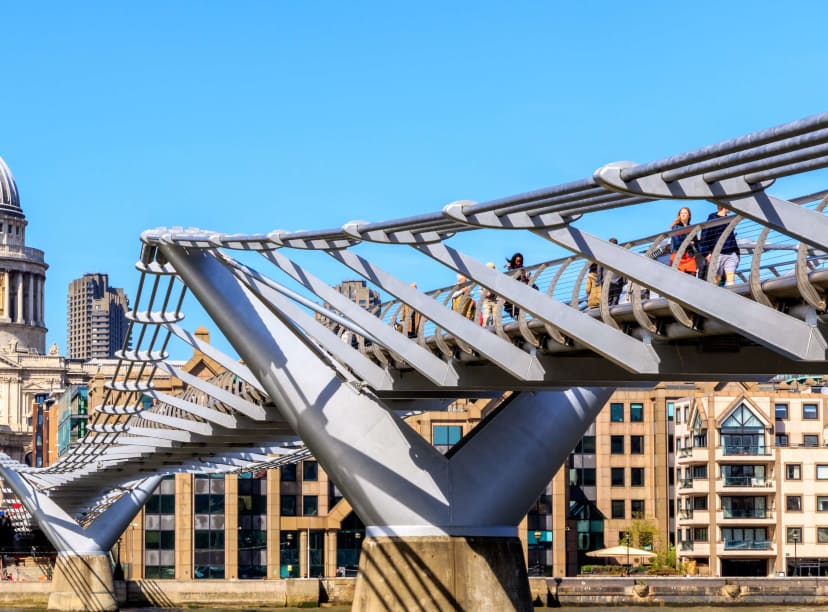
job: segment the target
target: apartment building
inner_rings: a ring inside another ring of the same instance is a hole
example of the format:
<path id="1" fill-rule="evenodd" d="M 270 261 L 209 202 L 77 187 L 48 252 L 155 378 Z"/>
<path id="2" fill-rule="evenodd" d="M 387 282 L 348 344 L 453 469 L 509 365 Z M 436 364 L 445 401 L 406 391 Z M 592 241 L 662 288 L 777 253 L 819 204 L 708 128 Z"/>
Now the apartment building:
<path id="1" fill-rule="evenodd" d="M 677 547 L 680 560 L 694 562 L 699 573 L 719 576 L 828 575 L 828 459 L 826 429 L 826 399 L 820 378 L 791 380 L 774 384 L 713 384 L 675 404 L 676 467 L 678 518 Z"/>
<path id="2" fill-rule="evenodd" d="M 81 360 L 114 358 L 116 351 L 122 348 L 128 332 L 128 323 L 126 317 L 128 306 L 128 299 L 122 288 L 110 287 L 107 273 L 88 273 L 69 283 L 67 299 L 67 320 L 68 358 Z"/>

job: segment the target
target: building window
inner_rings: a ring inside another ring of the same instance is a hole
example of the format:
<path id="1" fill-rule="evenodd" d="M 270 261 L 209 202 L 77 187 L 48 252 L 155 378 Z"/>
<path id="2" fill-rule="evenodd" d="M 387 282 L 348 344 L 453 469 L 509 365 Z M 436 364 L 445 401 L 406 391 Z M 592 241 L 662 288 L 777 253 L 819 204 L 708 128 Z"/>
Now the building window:
<path id="1" fill-rule="evenodd" d="M 786 543 L 792 543 L 796 542 L 798 543 L 802 543 L 802 527 L 786 527 Z"/>
<path id="2" fill-rule="evenodd" d="M 725 464 L 721 466 L 721 475 L 724 481 L 725 486 L 736 486 L 741 487 L 754 486 L 765 483 L 765 466 L 761 465 Z"/>
<path id="3" fill-rule="evenodd" d="M 692 471 L 692 479 L 707 479 L 707 466 L 708 465 L 705 464 L 693 466 Z"/>
<path id="4" fill-rule="evenodd" d="M 816 501 L 816 510 L 819 512 L 828 512 L 828 496 L 817 496 Z"/>
<path id="5" fill-rule="evenodd" d="M 767 537 L 767 532 L 766 528 L 722 528 L 722 540 L 725 545 L 725 549 L 769 549 L 770 543 Z"/>
<path id="6" fill-rule="evenodd" d="M 817 404 L 813 403 L 805 403 L 802 408 L 804 420 L 814 420 L 818 419 L 818 408 Z"/>
<path id="7" fill-rule="evenodd" d="M 638 435 L 630 436 L 631 447 L 630 454 L 644 454 L 644 436 Z"/>
<path id="8" fill-rule="evenodd" d="M 594 454 L 596 446 L 596 439 L 594 435 L 585 435 L 578 443 L 575 448 L 574 452 L 577 454 Z"/>
<path id="9" fill-rule="evenodd" d="M 630 469 L 630 482 L 631 486 L 644 486 L 644 468 L 640 467 L 634 467 Z"/>
<path id="10" fill-rule="evenodd" d="M 625 519 L 625 500 L 611 500 L 611 517 L 614 519 Z"/>
<path id="11" fill-rule="evenodd" d="M 303 481 L 314 481 L 318 480 L 318 463 L 314 461 L 307 460 L 303 462 Z"/>
<path id="12" fill-rule="evenodd" d="M 640 519 L 644 518 L 645 514 L 645 500 L 631 500 L 631 517 L 634 519 Z"/>
<path id="13" fill-rule="evenodd" d="M 625 486 L 624 477 L 624 467 L 612 467 L 611 470 L 611 486 Z"/>
<path id="14" fill-rule="evenodd" d="M 611 408 L 610 412 L 611 422 L 624 422 L 624 403 L 611 403 L 610 408 Z"/>
<path id="15" fill-rule="evenodd" d="M 225 481 L 222 473 L 213 475 L 196 475 L 194 479 L 194 532 L 194 548 L 193 555 L 194 563 L 193 576 L 197 579 L 223 579 L 225 575 Z"/>
<path id="16" fill-rule="evenodd" d="M 314 495 L 303 495 L 303 516 L 318 516 L 318 496 Z"/>
<path id="17" fill-rule="evenodd" d="M 816 464 L 816 480 L 828 480 L 828 465 L 824 464 Z"/>
<path id="18" fill-rule="evenodd" d="M 817 527 L 817 544 L 828 544 L 828 527 Z"/>
<path id="19" fill-rule="evenodd" d="M 630 422 L 643 422 L 644 418 L 643 403 L 630 403 Z"/>
<path id="20" fill-rule="evenodd" d="M 781 403 L 777 403 L 775 406 L 775 420 L 788 420 L 788 404 Z"/>
<path id="21" fill-rule="evenodd" d="M 280 514 L 283 516 L 297 516 L 297 495 L 280 495 Z"/>
<path id="22" fill-rule="evenodd" d="M 596 468 L 584 468 L 581 470 L 582 476 L 582 484 L 585 486 L 596 486 Z"/>
<path id="23" fill-rule="evenodd" d="M 708 498 L 705 494 L 705 496 L 697 496 L 693 497 L 693 509 L 698 510 L 708 510 Z"/>
<path id="24" fill-rule="evenodd" d="M 785 447 L 789 446 L 789 436 L 786 434 L 777 433 L 775 437 L 775 445 L 781 447 Z"/>
<path id="25" fill-rule="evenodd" d="M 280 470 L 280 480 L 284 482 L 295 482 L 297 478 L 297 471 L 296 464 L 295 463 L 291 464 L 283 465 L 279 468 Z"/>
<path id="26" fill-rule="evenodd" d="M 624 454 L 624 436 L 618 435 L 611 435 L 611 454 Z"/>
<path id="27" fill-rule="evenodd" d="M 174 476 L 167 476 L 161 482 L 155 492 L 148 499 L 145 506 L 144 525 L 145 529 L 144 534 L 145 549 L 144 556 L 144 579 L 175 579 L 175 483 Z"/>
<path id="28" fill-rule="evenodd" d="M 267 577 L 267 483 L 266 470 L 255 474 L 249 472 L 238 474 L 238 524 L 237 547 L 238 579 L 258 579 Z"/>
<path id="29" fill-rule="evenodd" d="M 803 446 L 808 447 L 817 447 L 819 444 L 819 440 L 818 435 L 810 434 L 803 434 Z"/>
<path id="30" fill-rule="evenodd" d="M 720 441 L 726 455 L 734 454 L 747 455 L 764 454 L 764 448 L 765 432 L 763 423 L 758 419 L 745 403 L 741 403 L 722 423 L 720 433 Z"/>
<path id="31" fill-rule="evenodd" d="M 667 414 L 667 418 L 669 419 L 673 419 L 674 417 L 674 402 L 672 401 L 668 401 L 667 403 L 666 401 Z"/>
<path id="32" fill-rule="evenodd" d="M 693 529 L 693 541 L 698 542 L 708 542 L 708 529 L 705 527 L 698 527 Z"/>
<path id="33" fill-rule="evenodd" d="M 801 496 L 797 495 L 787 495 L 786 498 L 786 509 L 789 511 L 793 511 L 798 512 L 802 510 L 801 503 Z"/>
<path id="34" fill-rule="evenodd" d="M 786 480 L 801 480 L 801 464 L 785 464 L 786 474 Z"/>
<path id="35" fill-rule="evenodd" d="M 458 425 L 434 425 L 432 429 L 432 445 L 444 455 L 452 447 L 459 442 L 462 437 L 462 426 Z"/>

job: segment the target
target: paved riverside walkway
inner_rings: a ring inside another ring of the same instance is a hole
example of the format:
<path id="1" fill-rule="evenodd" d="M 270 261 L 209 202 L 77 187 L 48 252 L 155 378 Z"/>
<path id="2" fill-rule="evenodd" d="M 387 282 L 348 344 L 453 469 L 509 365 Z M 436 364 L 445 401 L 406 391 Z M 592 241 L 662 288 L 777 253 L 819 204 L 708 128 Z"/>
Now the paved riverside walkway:
<path id="1" fill-rule="evenodd" d="M 708 605 L 713 606 L 814 605 L 828 605 L 828 578 L 802 577 L 674 577 L 637 576 L 633 577 L 581 577 L 559 578 L 529 578 L 533 601 L 536 606 L 552 607 L 565 606 L 664 606 Z"/>

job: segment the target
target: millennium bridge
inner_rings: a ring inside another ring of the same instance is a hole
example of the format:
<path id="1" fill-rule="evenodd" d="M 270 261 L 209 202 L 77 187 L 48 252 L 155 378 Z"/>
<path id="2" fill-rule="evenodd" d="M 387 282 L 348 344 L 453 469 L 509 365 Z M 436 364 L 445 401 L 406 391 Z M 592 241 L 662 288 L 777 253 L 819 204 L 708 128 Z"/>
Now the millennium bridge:
<path id="1" fill-rule="evenodd" d="M 828 245 L 827 190 L 789 199 L 771 195 L 777 179 L 811 173 L 811 184 L 828 164 L 828 112 L 657 161 L 609 163 L 584 179 L 486 202 L 456 201 L 433 213 L 396 220 L 349 222 L 334 229 L 237 235 L 197 229 L 161 228 L 143 232 L 138 267 L 141 277 L 130 319 L 132 343 L 119 353 L 119 366 L 80 443 L 53 465 L 36 469 L 2 457 L 0 474 L 59 553 L 48 608 L 64 610 L 117 610 L 108 552 L 166 473 L 224 473 L 275 467 L 314 455 L 367 526 L 354 604 L 355 610 L 416 609 L 426 600 L 433 609 L 532 609 L 517 525 L 616 387 L 662 380 L 740 380 L 827 371 L 826 305 Z M 626 208 L 631 218 L 644 203 L 661 202 L 667 221 L 684 200 L 709 201 L 729 214 L 678 230 L 616 243 L 582 230 L 583 220 L 611 209 Z M 516 245 L 526 232 L 564 248 L 570 256 L 525 267 L 527 282 L 451 245 L 454 235 L 482 231 L 511 230 Z M 443 408 L 462 396 L 503 398 L 496 409 L 445 457 L 406 425 L 402 414 Z M 329 286 L 294 254 L 317 250 L 388 298 L 377 309 L 367 310 Z M 382 267 L 404 248 L 463 277 L 457 285 L 422 291 Z M 194 297 L 242 360 L 227 355 L 183 327 L 186 294 Z M 185 343 L 221 364 L 226 373 L 206 381 L 189 374 L 169 359 L 170 343 Z M 702 277 L 679 271 L 679 263 L 702 231 L 715 227 L 719 237 L 709 251 L 710 266 Z M 497 297 L 493 319 L 485 325 L 452 309 L 452 295 L 486 292 Z M 732 285 L 712 282 L 726 242 L 735 235 L 741 258 Z M 158 390 L 152 382 L 159 371 L 180 379 L 188 390 L 175 396 Z M 599 304 L 585 302 L 584 283 L 595 267 L 601 270 Z M 352 247 L 373 242 L 384 255 L 367 259 Z M 627 284 L 621 300 L 613 286 L 620 278 Z M 669 243 L 681 245 L 670 256 L 662 254 Z"/>

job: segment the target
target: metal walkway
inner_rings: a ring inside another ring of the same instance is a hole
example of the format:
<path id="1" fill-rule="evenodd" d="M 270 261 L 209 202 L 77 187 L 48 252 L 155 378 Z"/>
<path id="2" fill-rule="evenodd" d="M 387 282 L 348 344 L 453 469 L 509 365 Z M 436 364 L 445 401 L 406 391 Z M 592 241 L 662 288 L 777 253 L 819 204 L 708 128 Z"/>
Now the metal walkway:
<path id="1" fill-rule="evenodd" d="M 182 327 L 184 293 L 193 289 L 199 296 L 224 293 L 228 281 L 185 278 L 174 262 L 174 253 L 226 273 L 255 306 L 238 312 L 214 304 L 210 314 L 223 331 L 239 323 L 239 317 L 276 318 L 345 384 L 397 412 L 444 407 L 454 397 L 496 396 L 506 390 L 539 390 L 583 385 L 616 386 L 645 381 L 742 379 L 828 371 L 828 341 L 825 336 L 828 244 L 825 190 L 788 201 L 767 193 L 777 178 L 817 171 L 828 166 L 828 113 L 646 164 L 613 163 L 582 180 L 482 203 L 460 201 L 428 215 L 380 222 L 352 222 L 329 230 L 232 235 L 200 230 L 157 229 L 144 232 L 138 268 L 142 274 L 131 317 L 133 349 L 121 352 L 119 370 L 81 443 L 54 465 L 39 470 L 4 461 L 0 473 L 14 472 L 86 526 L 150 474 L 257 469 L 306 456 L 300 444 L 306 433 L 267 390 L 268 371 L 223 355 Z M 666 232 L 617 245 L 578 229 L 580 218 L 606 211 L 653 200 L 708 200 L 729 209 L 732 215 L 696 226 L 683 238 L 674 265 L 654 257 L 672 236 Z M 490 327 L 465 318 L 449 307 L 454 286 L 422 292 L 349 249 L 362 241 L 382 244 L 389 253 L 407 246 L 467 278 L 470 291 L 491 290 L 499 301 Z M 475 254 L 461 252 L 448 245 L 453 235 L 482 229 L 528 232 L 565 248 L 573 255 L 526 268 L 532 277 L 528 284 L 486 266 Z M 323 251 L 343 266 L 343 277 L 358 275 L 389 298 L 373 313 L 348 300 L 289 257 L 292 249 Z M 712 225 L 726 226 L 711 255 L 710 278 L 702 279 L 677 271 L 678 262 L 698 231 Z M 166 360 L 169 342 L 182 341 L 219 362 L 227 373 L 207 382 L 188 375 Z M 710 282 L 726 238 L 735 231 L 741 254 L 736 286 L 722 288 Z M 606 270 L 599 308 L 586 309 L 584 284 L 591 262 Z M 151 382 L 159 369 L 179 378 L 191 387 L 181 398 L 158 393 Z M 413 338 L 397 331 L 405 303 L 422 316 Z M 271 339 L 271 365 L 304 376 L 301 366 L 279 362 L 279 335 Z M 612 274 L 627 279 L 626 300 L 610 303 Z M 238 261 L 237 250 L 258 253 L 262 259 L 256 269 Z M 248 341 L 239 330 L 225 334 L 236 349 Z M 506 302 L 521 310 L 515 319 L 503 313 Z"/>

